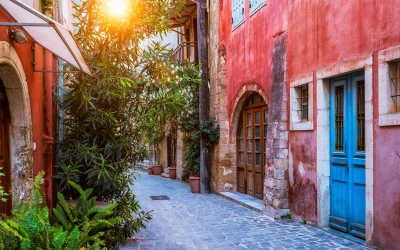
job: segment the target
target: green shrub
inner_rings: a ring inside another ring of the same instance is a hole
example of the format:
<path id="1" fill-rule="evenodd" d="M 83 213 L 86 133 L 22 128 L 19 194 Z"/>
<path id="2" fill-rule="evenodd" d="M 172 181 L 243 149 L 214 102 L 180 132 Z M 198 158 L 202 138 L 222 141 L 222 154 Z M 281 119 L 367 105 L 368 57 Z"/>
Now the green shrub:
<path id="1" fill-rule="evenodd" d="M 69 184 L 79 192 L 80 196 L 75 207 L 69 206 L 61 193 L 58 193 L 58 205 L 53 210 L 55 217 L 55 223 L 50 224 L 48 207 L 44 204 L 42 192 L 40 185 L 43 184 L 43 180 L 44 172 L 42 171 L 35 177 L 34 186 L 30 201 L 20 205 L 12 211 L 13 217 L 0 220 L 0 249 L 59 249 L 75 250 L 78 249 L 103 249 L 106 245 L 107 232 L 122 220 L 120 217 L 114 217 L 113 210 L 117 205 L 113 205 L 103 208 L 94 207 L 95 197 L 89 198 L 91 194 L 92 190 L 88 189 L 83 191 L 76 183 L 70 182 Z"/>
<path id="2" fill-rule="evenodd" d="M 112 204 L 106 207 L 95 207 L 96 197 L 90 197 L 93 191 L 91 188 L 84 190 L 77 184 L 69 180 L 69 183 L 80 195 L 75 205 L 72 206 L 68 204 L 64 196 L 60 193 L 58 193 L 58 204 L 53 210 L 55 217 L 55 223 L 62 226 L 62 228 L 68 233 L 73 233 L 77 228 L 80 232 L 79 246 L 84 246 L 88 245 L 97 246 L 103 246 L 109 237 L 108 233 L 112 227 L 113 227 L 123 219 L 120 217 L 114 217 L 114 210 L 117 206 L 117 204 Z"/>

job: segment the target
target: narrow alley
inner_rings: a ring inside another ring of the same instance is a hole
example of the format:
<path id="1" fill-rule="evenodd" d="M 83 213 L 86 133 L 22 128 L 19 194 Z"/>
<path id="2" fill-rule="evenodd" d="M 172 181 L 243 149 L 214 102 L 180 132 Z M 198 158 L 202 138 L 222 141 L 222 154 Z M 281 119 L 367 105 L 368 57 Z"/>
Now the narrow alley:
<path id="1" fill-rule="evenodd" d="M 136 236 L 136 240 L 131 240 L 123 244 L 121 249 L 165 249 L 169 250 L 178 249 L 290 249 L 369 249 L 362 245 L 334 235 L 315 227 L 288 220 L 275 220 L 214 194 L 206 195 L 192 194 L 189 187 L 186 183 L 157 176 L 149 176 L 146 172 L 141 172 L 142 177 L 134 183 L 134 192 L 144 210 L 154 210 L 153 218 L 147 226 Z M 152 200 L 150 196 L 167 196 L 170 200 Z"/>

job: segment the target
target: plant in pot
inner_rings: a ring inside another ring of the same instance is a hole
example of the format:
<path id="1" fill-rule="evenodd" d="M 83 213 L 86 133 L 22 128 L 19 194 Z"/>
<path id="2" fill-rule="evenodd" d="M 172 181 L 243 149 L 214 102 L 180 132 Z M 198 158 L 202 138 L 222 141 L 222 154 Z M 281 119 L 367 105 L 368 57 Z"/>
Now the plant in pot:
<path id="1" fill-rule="evenodd" d="M 149 146 L 148 159 L 150 163 L 149 167 L 148 168 L 149 174 L 160 175 L 161 175 L 162 171 L 162 165 L 160 162 L 160 149 L 159 145 L 163 137 L 163 134 L 162 134 L 160 129 L 154 129 L 154 126 L 152 130 L 153 131 L 149 131 L 146 136 L 147 142 Z"/>
<path id="2" fill-rule="evenodd" d="M 187 82 L 187 91 L 189 94 L 188 102 L 185 108 L 185 114 L 179 118 L 178 128 L 185 133 L 185 137 L 183 140 L 184 144 L 183 167 L 182 180 L 189 180 L 190 185 L 193 193 L 200 193 L 200 139 L 205 137 L 207 140 L 207 146 L 210 147 L 219 140 L 219 128 L 214 118 L 210 118 L 200 123 L 199 112 L 199 88 L 200 81 L 199 72 L 196 65 L 192 65 L 188 64 L 186 72 L 186 79 L 192 79 Z"/>

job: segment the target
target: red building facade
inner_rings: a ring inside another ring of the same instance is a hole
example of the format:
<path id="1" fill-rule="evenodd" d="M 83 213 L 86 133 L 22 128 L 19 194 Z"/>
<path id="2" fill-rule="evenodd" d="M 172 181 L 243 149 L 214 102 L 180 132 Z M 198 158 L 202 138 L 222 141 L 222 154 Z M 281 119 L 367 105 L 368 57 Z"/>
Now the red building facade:
<path id="1" fill-rule="evenodd" d="M 398 144 L 400 136 L 400 82 L 398 82 L 400 53 L 400 15 L 398 2 L 332 1 L 289 1 L 223 0 L 210 5 L 210 47 L 218 50 L 210 49 L 210 75 L 214 108 L 211 112 L 218 118 L 221 128 L 221 140 L 214 153 L 213 184 L 216 191 L 238 191 L 258 198 L 261 191 L 266 214 L 276 217 L 289 212 L 297 218 L 322 227 L 328 227 L 365 240 L 369 244 L 389 249 L 400 248 L 400 242 L 396 237 L 400 232 L 398 207 L 400 194 L 400 148 Z M 267 111 L 257 114 L 260 105 Z M 261 164 L 264 171 L 257 170 Z"/>
<path id="2" fill-rule="evenodd" d="M 34 30 L 39 28 L 52 29 L 54 22 L 33 8 L 42 9 L 38 1 L 32 1 L 28 4 L 16 0 L 14 1 L 0 1 L 0 55 L 1 125 L 1 132 L 0 163 L 6 176 L 1 179 L 1 185 L 5 187 L 6 191 L 12 193 L 12 197 L 8 199 L 7 204 L 2 204 L 0 213 L 9 213 L 11 208 L 20 200 L 27 200 L 33 187 L 33 178 L 40 170 L 45 170 L 45 181 L 44 185 L 47 205 L 52 205 L 55 200 L 53 196 L 57 191 L 52 178 L 55 155 L 53 153 L 56 138 L 57 112 L 53 97 L 53 92 L 57 87 L 59 81 L 58 60 L 54 53 L 61 57 L 67 58 L 71 63 L 77 64 L 68 59 L 75 53 L 63 54 L 61 47 L 77 47 L 72 38 L 69 34 L 55 38 L 53 34 L 54 30 Z M 52 5 L 47 11 L 57 17 L 57 9 Z M 61 44 L 58 42 L 67 37 L 72 39 L 68 41 L 70 45 Z M 47 42 L 37 41 L 35 37 Z M 43 33 L 49 35 L 49 37 L 43 37 Z M 77 57 L 81 57 L 80 52 Z"/>

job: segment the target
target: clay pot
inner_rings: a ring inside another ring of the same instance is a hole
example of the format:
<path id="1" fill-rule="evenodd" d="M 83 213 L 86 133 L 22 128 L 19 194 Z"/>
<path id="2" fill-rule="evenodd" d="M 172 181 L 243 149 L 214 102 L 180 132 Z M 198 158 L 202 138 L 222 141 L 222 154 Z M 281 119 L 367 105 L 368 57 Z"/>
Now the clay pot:
<path id="1" fill-rule="evenodd" d="M 147 168 L 148 172 L 148 174 L 151 175 L 153 175 L 152 166 L 148 166 L 148 170 Z"/>
<path id="2" fill-rule="evenodd" d="M 176 179 L 176 168 L 174 167 L 169 167 L 169 171 L 170 179 Z"/>
<path id="3" fill-rule="evenodd" d="M 162 171 L 162 165 L 152 165 L 152 168 L 151 168 L 154 175 L 161 175 Z"/>
<path id="4" fill-rule="evenodd" d="M 193 193 L 200 193 L 200 177 L 194 176 L 190 176 L 189 178 L 189 182 L 192 194 Z"/>

